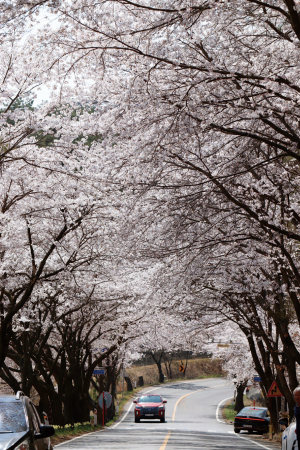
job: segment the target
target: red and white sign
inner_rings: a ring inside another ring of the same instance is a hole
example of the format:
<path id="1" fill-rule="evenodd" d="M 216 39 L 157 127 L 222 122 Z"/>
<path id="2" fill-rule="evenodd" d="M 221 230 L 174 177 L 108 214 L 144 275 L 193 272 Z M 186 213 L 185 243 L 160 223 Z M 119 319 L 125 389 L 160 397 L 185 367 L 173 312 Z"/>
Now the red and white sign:
<path id="1" fill-rule="evenodd" d="M 273 381 L 273 382 L 268 392 L 267 397 L 279 397 L 283 396 L 283 395 L 280 390 L 276 382 L 277 381 Z"/>

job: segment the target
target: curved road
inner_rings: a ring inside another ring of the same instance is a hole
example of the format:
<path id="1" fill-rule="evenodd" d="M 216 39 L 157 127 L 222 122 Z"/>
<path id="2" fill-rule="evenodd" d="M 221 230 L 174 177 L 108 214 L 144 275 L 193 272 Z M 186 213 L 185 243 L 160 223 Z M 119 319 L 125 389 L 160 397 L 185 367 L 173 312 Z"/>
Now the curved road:
<path id="1" fill-rule="evenodd" d="M 265 443 L 245 433 L 238 435 L 234 434 L 232 425 L 223 422 L 218 413 L 218 407 L 223 400 L 233 397 L 234 388 L 232 383 L 220 378 L 171 383 L 144 390 L 143 393 L 150 392 L 159 394 L 167 400 L 166 411 L 166 423 L 161 423 L 155 420 L 142 421 L 136 425 L 134 422 L 133 404 L 130 404 L 128 409 L 120 421 L 105 430 L 86 435 L 56 446 L 55 449 L 59 447 L 63 450 L 192 450 L 208 449 L 212 450 L 231 449 L 251 450 L 268 449 L 278 449 L 278 445 Z"/>

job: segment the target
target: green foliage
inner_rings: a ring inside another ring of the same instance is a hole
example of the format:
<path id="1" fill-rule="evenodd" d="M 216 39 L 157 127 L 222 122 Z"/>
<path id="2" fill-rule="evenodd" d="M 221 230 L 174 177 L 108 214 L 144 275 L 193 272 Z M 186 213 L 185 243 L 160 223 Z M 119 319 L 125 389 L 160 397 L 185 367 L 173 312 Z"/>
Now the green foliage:
<path id="1" fill-rule="evenodd" d="M 234 409 L 234 403 L 235 402 L 231 401 L 227 403 L 226 403 L 224 407 L 222 408 L 222 412 L 225 419 L 230 421 L 234 421 L 234 419 L 237 413 Z"/>
<path id="2" fill-rule="evenodd" d="M 59 140 L 60 136 L 56 136 L 57 130 L 52 130 L 55 134 L 46 134 L 41 131 L 35 133 L 36 143 L 39 147 L 45 147 L 52 146 L 55 142 L 55 140 Z M 84 140 L 84 145 L 90 148 L 93 142 L 100 142 L 103 140 L 103 136 L 97 133 L 90 135 L 85 136 L 81 133 L 78 138 L 74 139 L 72 143 L 75 144 Z M 10 110 L 13 111 L 16 109 L 20 109 L 24 111 L 25 109 L 34 110 L 33 104 L 34 100 L 25 100 L 21 98 L 17 98 L 14 102 L 10 107 Z M 83 112 L 87 112 L 91 115 L 95 110 L 95 106 L 90 107 L 88 106 L 84 107 L 79 104 L 78 109 L 74 109 L 71 114 L 71 118 L 76 120 L 78 116 L 83 114 Z M 63 117 L 65 116 L 64 107 L 54 110 L 50 115 L 52 114 Z M 15 121 L 9 118 L 8 117 L 7 121 L 10 125 L 14 125 Z M 4 108 L 5 110 L 9 105 L 8 103 Z"/>
<path id="3" fill-rule="evenodd" d="M 90 422 L 85 422 L 81 424 L 79 423 L 74 424 L 74 426 L 73 426 L 70 424 L 68 424 L 62 427 L 57 425 L 55 425 L 53 426 L 57 434 L 57 431 L 64 430 L 71 430 L 83 427 L 90 425 Z"/>
<path id="4" fill-rule="evenodd" d="M 77 144 L 75 143 L 82 141 L 84 138 L 85 140 L 84 145 L 88 146 L 90 148 L 93 142 L 101 142 L 103 139 L 102 135 L 95 133 L 95 135 L 88 135 L 87 137 L 82 134 L 80 134 L 74 141 L 73 139 L 73 144 Z"/>
<path id="5" fill-rule="evenodd" d="M 33 101 L 35 100 L 25 100 L 21 98 L 17 98 L 11 105 L 9 108 L 10 111 L 13 111 L 17 109 L 23 110 L 28 109 L 32 111 L 34 110 L 33 105 Z M 15 121 L 11 119 L 8 116 L 7 121 L 7 123 L 11 125 L 15 125 Z M 9 103 L 3 106 L 5 107 L 2 109 L 0 109 L 0 113 L 5 111 L 8 108 L 9 104 Z"/>
<path id="6" fill-rule="evenodd" d="M 34 110 L 33 104 L 34 100 L 25 100 L 21 98 L 17 98 L 14 102 L 10 108 L 10 110 L 20 109 L 24 111 L 26 109 L 28 109 L 32 111 Z"/>
<path id="7" fill-rule="evenodd" d="M 70 424 L 63 427 L 56 426 L 54 425 L 55 430 L 55 434 L 51 439 L 52 444 L 56 445 L 56 444 L 61 442 L 64 441 L 69 440 L 79 435 L 88 433 L 96 431 L 102 428 L 101 424 L 96 426 L 95 427 L 88 422 L 81 424 L 76 423 L 73 428 Z"/>
<path id="8" fill-rule="evenodd" d="M 39 147 L 46 147 L 50 146 L 54 144 L 55 140 L 60 139 L 52 135 L 48 134 L 44 134 L 41 130 L 40 132 L 35 133 L 36 143 L 38 146 Z"/>

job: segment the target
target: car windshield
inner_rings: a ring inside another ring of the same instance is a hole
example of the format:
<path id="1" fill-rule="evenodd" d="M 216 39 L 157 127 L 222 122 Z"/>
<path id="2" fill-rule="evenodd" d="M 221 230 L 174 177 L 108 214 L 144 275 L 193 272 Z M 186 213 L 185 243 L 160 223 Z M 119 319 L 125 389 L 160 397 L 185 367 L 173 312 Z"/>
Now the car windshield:
<path id="1" fill-rule="evenodd" d="M 139 403 L 158 403 L 162 401 L 160 396 L 156 395 L 152 395 L 154 396 L 144 396 L 139 398 Z"/>
<path id="2" fill-rule="evenodd" d="M 16 433 L 26 431 L 27 427 L 24 410 L 22 403 L 12 402 L 0 402 L 0 433 Z"/>
<path id="3" fill-rule="evenodd" d="M 252 407 L 246 407 L 248 408 L 244 408 L 236 415 L 239 416 L 243 416 L 260 417 L 264 417 L 265 415 L 265 409 L 259 409 Z"/>

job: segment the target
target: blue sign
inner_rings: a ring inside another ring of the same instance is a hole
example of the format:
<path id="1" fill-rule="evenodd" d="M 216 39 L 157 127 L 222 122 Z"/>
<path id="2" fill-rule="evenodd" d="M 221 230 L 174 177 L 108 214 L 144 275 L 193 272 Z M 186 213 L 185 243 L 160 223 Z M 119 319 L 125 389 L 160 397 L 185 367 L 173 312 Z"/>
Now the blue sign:
<path id="1" fill-rule="evenodd" d="M 105 369 L 94 369 L 93 374 L 94 375 L 105 375 Z"/>
<path id="2" fill-rule="evenodd" d="M 261 381 L 261 377 L 258 376 L 254 376 L 254 382 L 261 382 L 262 380 Z"/>

